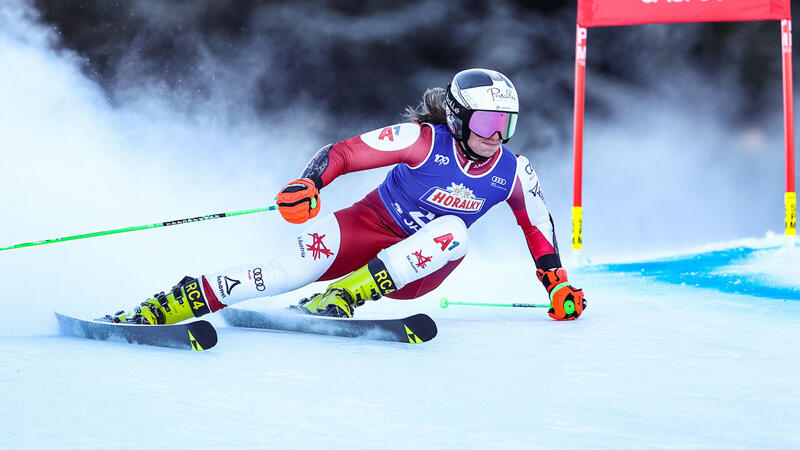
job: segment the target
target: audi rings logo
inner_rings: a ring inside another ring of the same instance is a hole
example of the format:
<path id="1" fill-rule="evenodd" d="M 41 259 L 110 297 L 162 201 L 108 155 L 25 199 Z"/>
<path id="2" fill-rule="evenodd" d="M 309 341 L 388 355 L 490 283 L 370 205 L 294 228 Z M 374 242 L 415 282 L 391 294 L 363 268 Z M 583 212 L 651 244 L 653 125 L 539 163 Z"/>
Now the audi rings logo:
<path id="1" fill-rule="evenodd" d="M 263 280 L 262 269 L 260 268 L 256 268 L 254 269 L 253 270 L 253 276 L 256 288 L 259 291 L 264 291 L 265 289 L 265 285 Z"/>
<path id="2" fill-rule="evenodd" d="M 498 176 L 493 176 L 492 178 L 492 182 L 499 185 L 504 185 L 507 183 L 506 179 L 503 178 Z"/>

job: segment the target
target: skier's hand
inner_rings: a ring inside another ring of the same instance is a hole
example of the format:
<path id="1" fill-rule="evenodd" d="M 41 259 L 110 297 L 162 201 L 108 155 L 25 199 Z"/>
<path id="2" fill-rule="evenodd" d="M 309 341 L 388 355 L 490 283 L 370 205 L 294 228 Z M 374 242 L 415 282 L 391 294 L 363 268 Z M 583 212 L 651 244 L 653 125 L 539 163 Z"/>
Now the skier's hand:
<path id="1" fill-rule="evenodd" d="M 582 290 L 573 288 L 568 282 L 566 271 L 562 268 L 546 270 L 537 269 L 537 276 L 544 285 L 550 297 L 550 303 L 551 307 L 548 311 L 548 315 L 554 319 L 559 320 L 573 320 L 580 316 L 580 315 L 586 307 L 586 302 Z"/>
<path id="2" fill-rule="evenodd" d="M 313 181 L 307 178 L 302 178 L 289 183 L 281 189 L 276 198 L 278 209 L 283 218 L 291 223 L 297 224 L 301 224 L 314 217 L 318 214 L 320 207 L 319 191 L 315 186 Z"/>

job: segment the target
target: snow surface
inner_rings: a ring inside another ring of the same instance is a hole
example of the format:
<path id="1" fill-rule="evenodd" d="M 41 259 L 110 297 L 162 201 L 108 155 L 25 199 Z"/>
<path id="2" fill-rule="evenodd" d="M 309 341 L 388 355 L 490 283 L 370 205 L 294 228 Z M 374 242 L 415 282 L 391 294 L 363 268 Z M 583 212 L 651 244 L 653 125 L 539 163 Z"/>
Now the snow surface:
<path id="1" fill-rule="evenodd" d="M 587 293 L 588 309 L 577 322 L 554 322 L 540 309 L 453 306 L 442 310 L 438 300 L 542 302 L 546 299 L 511 213 L 498 207 L 471 229 L 470 252 L 462 266 L 434 293 L 416 301 L 381 300 L 358 309 L 358 317 L 394 317 L 424 311 L 437 321 L 440 333 L 431 343 L 413 345 L 224 327 L 219 317 L 210 316 L 219 331 L 219 345 L 204 353 L 59 337 L 53 311 L 90 318 L 130 307 L 181 278 L 269 257 L 271 249 L 302 231 L 270 213 L 9 251 L 0 254 L 0 448 L 560 448 L 595 447 L 800 448 L 800 388 L 797 382 L 800 351 L 800 248 L 777 234 L 732 242 L 732 236 L 748 236 L 730 219 L 720 244 L 708 244 L 710 214 L 687 225 L 668 208 L 657 208 L 645 219 L 639 211 L 621 221 L 638 232 L 618 231 L 618 211 L 607 205 L 585 211 L 588 262 L 564 249 L 570 279 Z M 316 134 L 315 116 L 306 117 L 304 130 L 238 117 L 228 122 L 209 106 L 209 115 L 184 113 L 196 109 L 176 107 L 168 93 L 139 92 L 112 107 L 102 91 L 81 74 L 74 54 L 51 49 L 52 31 L 37 25 L 21 2 L 5 1 L 0 10 L 0 85 L 0 116 L 3 208 L 2 245 L 260 206 L 330 137 Z M 385 172 L 357 174 L 324 190 L 323 215 L 354 202 L 375 186 Z M 568 166 L 548 166 L 546 160 L 536 168 L 550 180 L 550 206 L 568 216 Z M 280 308 L 325 286 L 312 286 L 274 298 L 248 301 L 236 306 L 262 310 Z M 729 198 L 761 198 L 780 190 L 749 183 L 746 192 L 728 192 Z M 734 209 L 721 212 L 753 222 L 778 222 Z M 591 253 L 593 245 L 622 247 L 626 255 Z M 556 218 L 561 241 L 568 242 L 569 224 Z M 674 188 L 668 194 L 682 205 L 698 196 L 682 195 Z M 648 183 L 641 183 L 636 193 L 649 202 Z M 282 153 L 278 163 L 272 155 L 285 148 L 312 150 Z M 607 189 L 631 190 L 623 184 L 612 186 L 613 173 Z"/>
<path id="2" fill-rule="evenodd" d="M 5 405 L 0 412 L 0 440 L 5 448 L 87 448 L 152 446 L 164 448 L 245 447 L 286 448 L 459 448 L 620 447 L 792 448 L 800 447 L 800 390 L 797 383 L 800 329 L 800 289 L 797 284 L 781 286 L 796 293 L 781 300 L 729 293 L 717 289 L 650 280 L 646 275 L 587 267 L 570 271 L 570 276 L 587 292 L 588 308 L 579 321 L 552 322 L 542 310 L 460 306 L 438 307 L 439 294 L 446 293 L 451 300 L 528 301 L 513 284 L 499 288 L 471 283 L 474 274 L 491 268 L 474 262 L 453 274 L 436 293 L 414 302 L 383 300 L 359 308 L 359 317 L 392 317 L 424 311 L 438 321 L 439 336 L 427 344 L 411 345 L 322 336 L 226 328 L 217 316 L 210 319 L 218 326 L 219 344 L 203 353 L 68 338 L 51 334 L 0 337 L 0 395 Z M 798 246 L 765 248 L 742 259 L 750 274 L 748 261 L 773 261 L 788 252 L 798 254 Z M 266 310 L 291 299 L 243 302 L 242 307 Z M 526 267 L 505 268 L 509 280 L 531 278 Z M 798 278 L 797 259 L 782 275 Z"/>

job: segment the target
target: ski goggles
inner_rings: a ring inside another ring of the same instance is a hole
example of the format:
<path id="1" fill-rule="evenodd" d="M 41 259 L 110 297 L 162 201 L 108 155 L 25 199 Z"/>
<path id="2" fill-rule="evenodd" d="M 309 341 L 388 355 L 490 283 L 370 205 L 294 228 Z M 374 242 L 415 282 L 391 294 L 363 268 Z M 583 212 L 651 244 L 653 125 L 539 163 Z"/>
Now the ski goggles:
<path id="1" fill-rule="evenodd" d="M 469 129 L 482 138 L 491 138 L 496 132 L 500 133 L 501 138 L 505 141 L 509 140 L 514 135 L 518 117 L 518 113 L 513 113 L 494 111 L 474 111 L 469 122 Z"/>

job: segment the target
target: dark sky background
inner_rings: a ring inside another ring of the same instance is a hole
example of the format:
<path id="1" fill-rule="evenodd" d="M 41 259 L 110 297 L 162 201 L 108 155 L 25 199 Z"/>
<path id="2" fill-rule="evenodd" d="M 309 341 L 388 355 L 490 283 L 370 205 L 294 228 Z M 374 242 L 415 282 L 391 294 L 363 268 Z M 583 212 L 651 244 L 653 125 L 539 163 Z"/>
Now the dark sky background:
<path id="1" fill-rule="evenodd" d="M 515 82 L 521 101 L 520 126 L 507 148 L 530 158 L 540 178 L 563 251 L 571 241 L 573 88 L 576 3 L 549 1 L 374 1 L 135 0 L 0 0 L 0 79 L 8 89 L 0 90 L 0 129 L 6 166 L 21 168 L 0 178 L 0 189 L 16 193 L 3 200 L 6 210 L 20 210 L 26 219 L 2 231 L 12 243 L 218 211 L 245 209 L 273 203 L 275 192 L 297 175 L 320 146 L 401 121 L 404 107 L 416 104 L 427 87 L 446 86 L 455 72 L 472 66 L 499 69 Z M 780 25 L 774 22 L 651 25 L 589 29 L 583 195 L 585 249 L 594 255 L 669 249 L 783 230 L 785 171 L 782 112 Z M 504 245 L 510 254 L 529 259 L 508 208 L 495 208 L 469 231 L 490 255 Z M 387 168 L 351 174 L 325 188 L 323 215 L 352 204 L 382 181 Z M 219 225 L 220 250 L 210 267 L 240 264 L 256 247 L 233 238 L 232 221 Z M 241 226 L 268 227 L 266 246 L 296 233 L 272 218 L 243 221 Z M 193 231 L 155 233 L 145 241 L 155 250 L 178 245 L 177 237 L 191 239 Z"/>
<path id="2" fill-rule="evenodd" d="M 527 127 L 525 146 L 571 148 L 572 131 L 573 67 L 576 6 L 574 2 L 495 0 L 491 1 L 379 0 L 356 2 L 345 0 L 320 1 L 192 0 L 178 1 L 34 0 L 41 21 L 57 30 L 63 47 L 79 54 L 84 73 L 103 86 L 112 102 L 121 102 L 145 88 L 184 99 L 188 108 L 202 108 L 206 100 L 224 98 L 230 110 L 247 110 L 265 118 L 311 108 L 328 116 L 332 141 L 398 121 L 404 105 L 416 103 L 426 87 L 445 86 L 456 71 L 473 66 L 496 68 L 509 76 L 519 88 L 522 105 L 521 125 Z M 586 113 L 602 117 L 621 113 L 609 104 L 606 85 L 649 94 L 675 89 L 676 75 L 692 71 L 720 96 L 735 98 L 736 107 L 718 111 L 722 119 L 738 125 L 758 122 L 762 113 L 780 108 L 780 36 L 777 22 L 656 25 L 589 29 Z"/>

